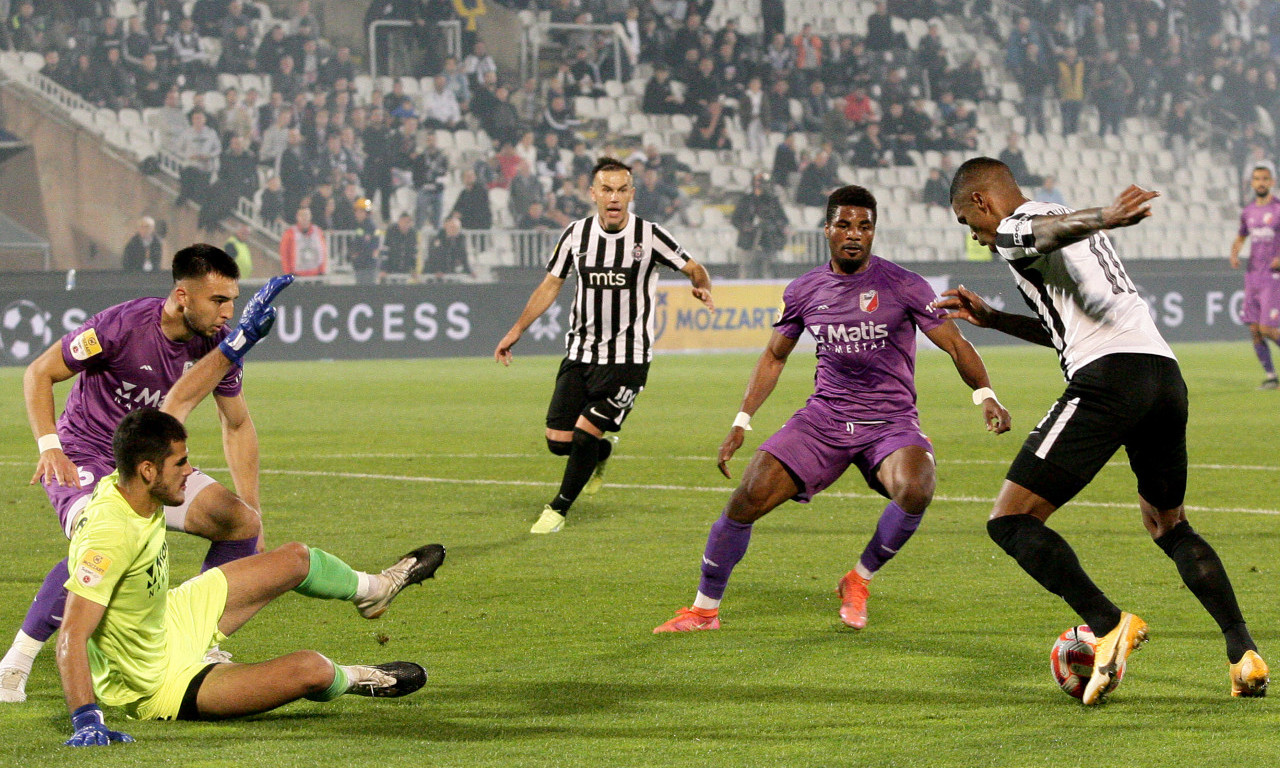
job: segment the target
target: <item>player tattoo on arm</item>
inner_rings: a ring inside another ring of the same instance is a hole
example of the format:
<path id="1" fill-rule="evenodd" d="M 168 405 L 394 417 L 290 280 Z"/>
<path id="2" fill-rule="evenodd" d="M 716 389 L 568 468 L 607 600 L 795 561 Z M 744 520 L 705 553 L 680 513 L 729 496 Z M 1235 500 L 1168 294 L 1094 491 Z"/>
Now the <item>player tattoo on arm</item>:
<path id="1" fill-rule="evenodd" d="M 1103 230 L 1134 225 L 1152 214 L 1149 202 L 1161 193 L 1131 184 L 1109 206 L 1080 210 L 1065 214 L 1037 216 L 1031 219 L 1031 228 L 1036 250 L 1041 253 L 1048 253 L 1086 239 Z"/>

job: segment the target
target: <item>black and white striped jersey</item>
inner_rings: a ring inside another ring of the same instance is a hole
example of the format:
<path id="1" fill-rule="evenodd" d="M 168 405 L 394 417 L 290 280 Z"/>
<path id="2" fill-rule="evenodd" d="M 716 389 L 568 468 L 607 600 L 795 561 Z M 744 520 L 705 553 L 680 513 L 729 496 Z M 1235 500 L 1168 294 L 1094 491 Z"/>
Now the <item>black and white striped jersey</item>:
<path id="1" fill-rule="evenodd" d="M 604 364 L 645 363 L 652 359 L 656 289 L 659 265 L 678 271 L 691 259 L 665 228 L 631 214 L 623 228 L 615 233 L 605 231 L 595 215 L 572 222 L 563 232 L 549 260 L 546 271 L 565 280 L 576 271 L 577 281 L 566 338 L 567 358 L 578 362 Z"/>
<path id="2" fill-rule="evenodd" d="M 1156 327 L 1148 307 L 1124 269 L 1108 236 L 1101 232 L 1045 255 L 1036 250 L 1031 223 L 1032 217 L 1070 213 L 1071 209 L 1056 204 L 1028 201 L 997 226 L 996 248 L 1013 272 L 1018 288 L 1049 334 L 1068 380 L 1083 366 L 1109 353 L 1142 353 L 1176 358 Z"/>

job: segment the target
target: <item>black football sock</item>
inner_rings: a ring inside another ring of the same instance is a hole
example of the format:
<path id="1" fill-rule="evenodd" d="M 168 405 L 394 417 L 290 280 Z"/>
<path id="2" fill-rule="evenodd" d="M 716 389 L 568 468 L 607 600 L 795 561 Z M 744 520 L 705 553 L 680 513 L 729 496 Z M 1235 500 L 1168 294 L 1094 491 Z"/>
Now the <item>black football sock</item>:
<path id="1" fill-rule="evenodd" d="M 1228 576 L 1215 550 L 1184 520 L 1154 541 L 1174 562 L 1184 583 L 1216 621 L 1224 635 L 1229 659 L 1233 664 L 1239 661 L 1246 650 L 1257 650 L 1244 621 Z"/>
<path id="2" fill-rule="evenodd" d="M 611 456 L 614 446 L 613 441 L 607 438 L 600 438 L 598 441 L 598 463 L 603 463 Z"/>
<path id="3" fill-rule="evenodd" d="M 1031 514 L 1001 516 L 988 521 L 987 528 L 990 537 L 1044 588 L 1065 600 L 1099 638 L 1119 624 L 1121 612 L 1092 581 L 1084 571 L 1069 544 L 1058 534 Z"/>
<path id="4" fill-rule="evenodd" d="M 566 465 L 559 493 L 550 504 L 552 509 L 564 515 L 574 502 L 591 476 L 598 463 L 600 439 L 584 430 L 574 428 L 572 446 Z"/>

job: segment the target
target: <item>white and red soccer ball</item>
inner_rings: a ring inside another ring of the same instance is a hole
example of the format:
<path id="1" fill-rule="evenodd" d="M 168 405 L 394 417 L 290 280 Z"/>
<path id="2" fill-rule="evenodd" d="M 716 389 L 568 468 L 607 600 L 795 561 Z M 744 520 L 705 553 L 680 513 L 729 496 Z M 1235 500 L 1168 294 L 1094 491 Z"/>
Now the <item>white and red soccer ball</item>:
<path id="1" fill-rule="evenodd" d="M 1091 677 L 1094 663 L 1095 636 L 1087 625 L 1080 625 L 1064 631 L 1054 643 L 1050 656 L 1050 671 L 1055 681 L 1065 693 L 1078 699 L 1082 698 L 1086 687 Z M 1123 676 L 1124 671 L 1122 666 L 1112 683 L 1114 687 Z"/>

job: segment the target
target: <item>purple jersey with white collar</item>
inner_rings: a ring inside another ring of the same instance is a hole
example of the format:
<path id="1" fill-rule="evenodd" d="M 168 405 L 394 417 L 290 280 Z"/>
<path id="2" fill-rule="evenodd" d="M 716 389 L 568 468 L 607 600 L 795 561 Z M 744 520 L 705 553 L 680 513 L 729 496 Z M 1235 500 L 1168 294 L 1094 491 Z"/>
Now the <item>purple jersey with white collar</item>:
<path id="1" fill-rule="evenodd" d="M 57 431 L 66 453 L 73 461 L 95 460 L 113 466 L 112 437 L 115 428 L 127 413 L 139 407 L 159 407 L 169 390 L 185 370 L 218 345 L 231 331 L 224 327 L 211 338 L 195 336 L 184 342 L 172 341 L 164 335 L 160 324 L 164 298 L 143 298 L 121 303 L 100 312 L 61 339 L 63 361 L 77 376 L 68 395 L 64 411 L 57 423 Z M 214 391 L 218 395 L 233 396 L 240 394 L 242 371 L 237 365 L 227 374 Z"/>
<path id="2" fill-rule="evenodd" d="M 780 334 L 796 340 L 806 329 L 817 340 L 815 388 L 805 408 L 819 408 L 836 421 L 852 422 L 917 421 L 914 373 L 917 328 L 925 332 L 943 324 L 945 313 L 930 306 L 937 297 L 925 278 L 872 254 L 867 270 L 853 275 L 838 274 L 826 263 L 793 280 L 784 291 L 782 316 L 774 325 Z"/>
<path id="3" fill-rule="evenodd" d="M 1273 198 L 1271 202 L 1265 205 L 1251 203 L 1243 208 L 1238 235 L 1242 237 L 1248 237 L 1250 242 L 1250 255 L 1247 269 L 1250 276 L 1259 274 L 1266 275 L 1271 271 L 1271 264 L 1280 249 L 1280 241 L 1277 237 L 1277 229 L 1280 229 L 1280 199 Z"/>

